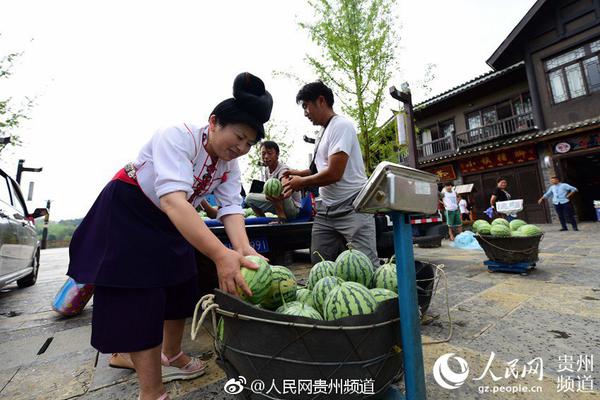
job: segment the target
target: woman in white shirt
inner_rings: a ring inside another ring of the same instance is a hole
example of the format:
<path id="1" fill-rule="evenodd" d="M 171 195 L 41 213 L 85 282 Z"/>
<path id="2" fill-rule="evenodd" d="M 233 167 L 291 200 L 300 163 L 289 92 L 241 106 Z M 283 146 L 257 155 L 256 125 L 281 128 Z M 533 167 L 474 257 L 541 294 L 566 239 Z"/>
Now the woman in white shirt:
<path id="1" fill-rule="evenodd" d="M 199 358 L 190 357 L 181 351 L 181 341 L 186 318 L 192 315 L 198 296 L 198 282 L 207 277 L 197 276 L 195 249 L 214 261 L 220 288 L 236 296 L 238 287 L 249 294 L 248 288 L 240 272 L 240 267 L 257 268 L 243 256 L 257 254 L 250 245 L 245 231 L 240 192 L 240 170 L 236 159 L 245 154 L 264 136 L 263 124 L 268 121 L 272 107 L 272 98 L 259 78 L 244 72 L 234 80 L 233 97 L 219 103 L 211 113 L 206 126 L 200 127 L 188 124 L 158 130 L 140 152 L 135 162 L 128 164 L 106 186 L 74 234 L 70 247 L 69 275 L 78 282 L 95 284 L 91 344 L 101 352 L 131 355 L 118 357 L 119 367 L 133 367 L 137 371 L 141 400 L 169 399 L 162 383 L 177 379 L 190 379 L 204 374 L 206 366 Z M 217 216 L 223 223 L 234 250 L 227 248 L 211 233 L 195 209 L 209 192 L 214 194 L 220 206 Z M 133 365 L 121 365 L 131 360 Z"/>

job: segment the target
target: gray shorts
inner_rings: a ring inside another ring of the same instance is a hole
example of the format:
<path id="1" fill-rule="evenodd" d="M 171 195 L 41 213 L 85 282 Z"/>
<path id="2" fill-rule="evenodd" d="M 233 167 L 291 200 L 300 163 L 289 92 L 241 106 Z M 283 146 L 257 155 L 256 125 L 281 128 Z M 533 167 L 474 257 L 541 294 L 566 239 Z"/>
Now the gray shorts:
<path id="1" fill-rule="evenodd" d="M 319 202 L 317 204 L 317 214 L 313 222 L 311 246 L 311 260 L 313 265 L 322 259 L 313 252 L 318 251 L 324 259 L 334 261 L 341 252 L 347 249 L 347 243 L 351 243 L 353 248 L 366 254 L 372 262 L 375 268 L 380 267 L 379 259 L 377 255 L 375 223 L 373 215 L 356 212 L 352 207 L 353 197 L 339 205 L 332 207 L 326 207 Z"/>
<path id="2" fill-rule="evenodd" d="M 267 200 L 265 194 L 259 193 L 249 193 L 245 200 L 247 205 L 254 208 L 258 209 L 264 212 L 268 212 L 276 214 L 276 210 L 274 205 L 271 201 Z M 291 219 L 296 217 L 299 211 L 299 207 L 295 204 L 291 197 L 289 197 L 283 201 L 284 211 L 288 219 Z"/>

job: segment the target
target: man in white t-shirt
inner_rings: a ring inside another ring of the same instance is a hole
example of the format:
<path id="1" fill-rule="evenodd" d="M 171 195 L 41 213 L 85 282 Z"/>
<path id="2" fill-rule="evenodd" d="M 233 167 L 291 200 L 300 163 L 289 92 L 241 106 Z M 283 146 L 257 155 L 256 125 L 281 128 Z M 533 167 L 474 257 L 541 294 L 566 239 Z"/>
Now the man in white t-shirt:
<path id="1" fill-rule="evenodd" d="M 262 193 L 249 193 L 245 200 L 247 205 L 251 207 L 258 216 L 264 216 L 265 211 L 277 214 L 279 221 L 284 221 L 295 218 L 299 212 L 301 200 L 301 193 L 295 190 L 290 197 L 284 198 L 284 196 L 274 197 L 267 196 Z M 287 165 L 279 161 L 279 155 L 280 151 L 277 143 L 272 141 L 263 141 L 260 145 L 261 159 L 262 163 L 267 167 L 267 174 L 266 179 L 274 178 L 278 179 L 283 183 L 285 180 L 283 175 L 285 171 L 290 170 Z"/>
<path id="2" fill-rule="evenodd" d="M 327 260 L 334 260 L 350 243 L 352 248 L 363 252 L 370 258 L 375 268 L 379 266 L 375 238 L 375 224 L 373 216 L 369 214 L 357 213 L 352 206 L 353 201 L 365 184 L 367 180 L 360 147 L 356 131 L 351 121 L 333 111 L 334 98 L 330 88 L 320 81 L 306 84 L 297 94 L 296 101 L 302 106 L 305 116 L 314 124 L 323 128 L 316 140 L 313 162 L 310 168 L 305 170 L 291 170 L 286 173 L 292 178 L 284 184 L 284 196 L 292 191 L 308 187 L 319 187 L 319 196 L 317 200 L 317 213 L 313 225 L 311 247 L 313 264 L 321 260 L 319 256 L 314 254 L 316 250 Z"/>
<path id="3" fill-rule="evenodd" d="M 454 234 L 453 230 L 456 229 L 457 233 L 462 233 L 462 225 L 457 195 L 453 188 L 453 184 L 449 182 L 445 184 L 444 188 L 440 194 L 440 201 L 443 205 L 445 209 L 446 218 L 446 222 L 447 222 L 450 240 L 453 241 L 454 239 Z"/>

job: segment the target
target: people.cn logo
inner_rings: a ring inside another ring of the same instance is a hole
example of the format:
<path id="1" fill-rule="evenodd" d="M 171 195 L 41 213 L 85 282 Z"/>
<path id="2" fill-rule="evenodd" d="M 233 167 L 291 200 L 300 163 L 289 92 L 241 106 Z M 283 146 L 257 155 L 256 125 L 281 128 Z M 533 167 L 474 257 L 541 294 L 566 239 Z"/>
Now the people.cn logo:
<path id="1" fill-rule="evenodd" d="M 467 378 L 469 373 L 469 369 L 467 361 L 460 357 L 454 355 L 454 353 L 447 353 L 437 359 L 433 367 L 433 375 L 436 382 L 442 387 L 446 389 L 456 389 L 463 385 Z M 456 372 L 451 369 L 449 365 L 449 361 L 452 357 L 458 364 L 460 368 L 460 372 Z"/>

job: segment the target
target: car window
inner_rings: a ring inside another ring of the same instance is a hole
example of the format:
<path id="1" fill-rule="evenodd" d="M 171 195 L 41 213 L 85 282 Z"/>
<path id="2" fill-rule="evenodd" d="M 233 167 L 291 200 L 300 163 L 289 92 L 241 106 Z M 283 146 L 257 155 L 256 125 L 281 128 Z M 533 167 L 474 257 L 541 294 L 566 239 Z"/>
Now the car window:
<path id="1" fill-rule="evenodd" d="M 10 180 L 8 181 L 12 184 L 9 187 L 11 193 L 12 203 L 13 207 L 23 216 L 26 216 L 25 208 L 24 207 L 20 200 L 20 198 L 17 194 L 17 192 L 14 186 L 14 182 L 10 182 Z"/>
<path id="2" fill-rule="evenodd" d="M 0 175 L 0 201 L 6 204 L 7 205 L 12 205 L 10 189 L 9 188 L 9 183 L 6 177 Z"/>

